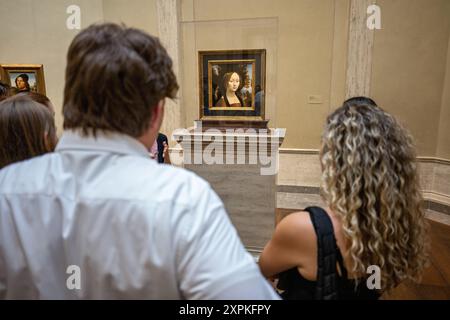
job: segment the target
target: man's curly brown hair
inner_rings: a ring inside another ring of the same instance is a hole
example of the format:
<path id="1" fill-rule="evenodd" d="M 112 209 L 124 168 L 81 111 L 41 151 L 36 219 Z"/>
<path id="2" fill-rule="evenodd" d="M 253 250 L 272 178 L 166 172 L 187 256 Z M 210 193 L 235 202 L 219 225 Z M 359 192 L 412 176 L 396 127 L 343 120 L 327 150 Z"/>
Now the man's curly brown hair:
<path id="1" fill-rule="evenodd" d="M 141 136 L 148 127 L 154 107 L 164 98 L 175 98 L 178 88 L 177 81 L 172 69 L 172 61 L 164 48 L 156 37 L 151 36 L 140 30 L 110 23 L 92 25 L 81 32 L 75 37 L 70 46 L 67 57 L 66 77 L 63 112 L 64 118 L 64 129 L 82 129 L 84 134 L 91 132 L 95 135 L 97 130 L 102 130 L 120 132 L 135 137 Z"/>

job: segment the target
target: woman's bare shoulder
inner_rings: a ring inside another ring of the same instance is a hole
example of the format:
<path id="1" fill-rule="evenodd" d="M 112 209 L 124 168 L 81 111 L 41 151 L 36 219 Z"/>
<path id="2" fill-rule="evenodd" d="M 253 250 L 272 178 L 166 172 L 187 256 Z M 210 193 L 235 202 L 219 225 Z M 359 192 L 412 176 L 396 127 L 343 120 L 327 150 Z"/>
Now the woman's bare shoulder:
<path id="1" fill-rule="evenodd" d="M 291 241 L 294 240 L 309 240 L 314 239 L 315 235 L 312 223 L 309 216 L 309 213 L 305 211 L 300 211 L 289 214 L 282 219 L 277 226 L 276 231 L 278 234 L 287 240 Z"/>

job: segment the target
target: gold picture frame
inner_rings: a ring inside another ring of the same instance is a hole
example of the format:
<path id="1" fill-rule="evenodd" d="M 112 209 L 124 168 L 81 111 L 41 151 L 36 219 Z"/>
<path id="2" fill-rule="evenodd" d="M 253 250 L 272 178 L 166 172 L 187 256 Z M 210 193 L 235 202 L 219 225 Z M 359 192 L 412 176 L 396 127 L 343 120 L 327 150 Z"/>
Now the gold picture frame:
<path id="1" fill-rule="evenodd" d="M 11 86 L 11 87 L 16 93 L 29 91 L 36 92 L 41 94 L 46 95 L 45 80 L 44 73 L 44 69 L 42 64 L 1 64 L 0 69 L 1 81 Z"/>
<path id="2" fill-rule="evenodd" d="M 234 121 L 239 123 L 265 121 L 265 101 L 264 97 L 266 82 L 266 49 L 244 49 L 242 50 L 224 50 L 202 51 L 198 51 L 199 67 L 199 110 L 200 120 L 204 121 L 223 122 L 229 124 Z M 231 77 L 238 84 L 232 89 L 227 87 Z M 233 104 L 228 101 L 229 93 L 235 93 Z"/>

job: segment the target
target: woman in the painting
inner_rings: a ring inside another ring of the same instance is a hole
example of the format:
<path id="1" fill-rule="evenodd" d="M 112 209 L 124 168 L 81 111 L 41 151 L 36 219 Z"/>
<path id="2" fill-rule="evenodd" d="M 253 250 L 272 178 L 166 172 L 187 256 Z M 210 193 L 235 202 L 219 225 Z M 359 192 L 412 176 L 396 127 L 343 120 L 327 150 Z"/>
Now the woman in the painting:
<path id="1" fill-rule="evenodd" d="M 20 75 L 16 77 L 15 81 L 16 87 L 17 88 L 19 92 L 30 92 L 29 77 L 28 75 L 24 73 L 25 74 L 20 74 Z"/>
<path id="2" fill-rule="evenodd" d="M 243 107 L 244 105 L 242 98 L 239 95 L 238 89 L 240 89 L 241 82 L 239 74 L 235 72 L 229 72 L 224 75 L 223 80 L 223 85 L 225 93 L 219 100 L 215 106 L 222 107 Z"/>

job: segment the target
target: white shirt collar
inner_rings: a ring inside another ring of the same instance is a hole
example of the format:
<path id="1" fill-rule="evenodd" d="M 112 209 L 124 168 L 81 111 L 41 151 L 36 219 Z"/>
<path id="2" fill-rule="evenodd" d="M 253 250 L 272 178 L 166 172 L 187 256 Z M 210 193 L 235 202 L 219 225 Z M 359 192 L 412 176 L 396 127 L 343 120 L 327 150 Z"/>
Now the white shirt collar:
<path id="1" fill-rule="evenodd" d="M 104 131 L 98 131 L 95 138 L 91 133 L 86 136 L 82 134 L 81 130 L 65 130 L 58 143 L 55 150 L 57 152 L 61 152 L 73 150 L 83 150 L 102 151 L 120 154 L 135 155 L 148 158 L 149 156 L 147 149 L 143 144 L 133 137 L 121 133 Z"/>

